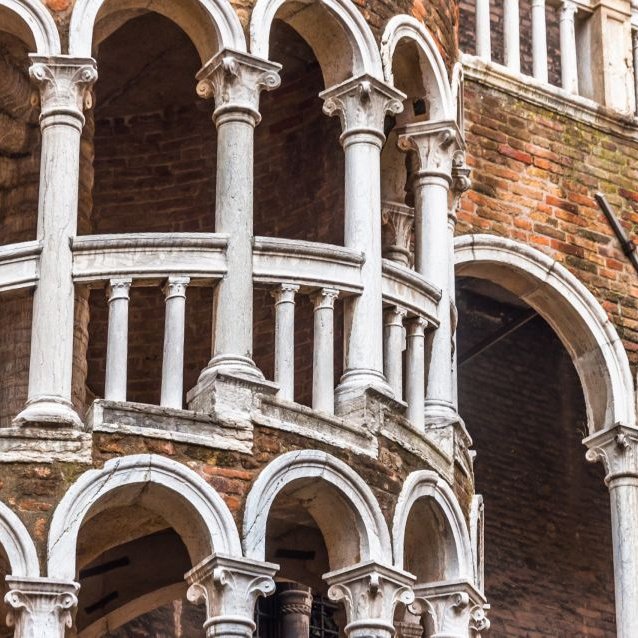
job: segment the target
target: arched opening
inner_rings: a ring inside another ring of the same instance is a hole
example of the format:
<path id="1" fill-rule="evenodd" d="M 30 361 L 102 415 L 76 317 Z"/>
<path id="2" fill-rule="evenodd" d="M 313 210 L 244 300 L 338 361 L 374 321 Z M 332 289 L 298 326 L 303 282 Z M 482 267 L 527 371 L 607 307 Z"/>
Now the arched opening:
<path id="1" fill-rule="evenodd" d="M 612 550 L 608 494 L 599 468 L 586 463 L 581 441 L 589 432 L 609 425 L 610 414 L 629 416 L 632 412 L 620 395 L 615 371 L 625 368 L 626 360 L 608 345 L 614 343 L 613 329 L 586 290 L 561 267 L 539 253 L 506 240 L 478 236 L 457 242 L 458 368 L 459 408 L 478 453 L 475 465 L 476 488 L 485 501 L 485 595 L 500 602 L 489 612 L 493 630 L 496 634 L 526 632 L 546 634 L 552 626 L 570 635 L 593 633 L 615 636 Z M 592 382 L 593 369 L 598 378 Z"/>

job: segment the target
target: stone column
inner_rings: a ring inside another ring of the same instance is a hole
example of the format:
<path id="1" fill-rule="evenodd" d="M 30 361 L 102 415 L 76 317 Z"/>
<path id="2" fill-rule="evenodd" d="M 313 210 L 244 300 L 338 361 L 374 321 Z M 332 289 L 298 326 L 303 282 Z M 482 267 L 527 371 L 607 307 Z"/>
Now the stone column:
<path id="1" fill-rule="evenodd" d="M 546 4 L 545 0 L 532 0 L 532 40 L 533 74 L 536 79 L 546 83 L 548 82 L 547 38 L 546 33 Z"/>
<path id="2" fill-rule="evenodd" d="M 632 28 L 631 33 L 632 50 L 633 70 L 633 76 L 634 82 L 633 84 L 634 94 L 635 114 L 638 115 L 638 28 Z"/>
<path id="3" fill-rule="evenodd" d="M 64 638 L 67 628 L 73 627 L 73 615 L 78 602 L 77 595 L 79 588 L 79 584 L 74 582 L 58 581 L 46 578 L 16 578 L 10 576 L 6 578 L 9 590 L 5 597 L 5 603 L 9 609 L 7 616 L 7 623 L 10 627 L 14 627 L 14 638 Z"/>
<path id="4" fill-rule="evenodd" d="M 278 396 L 286 400 L 294 401 L 294 384 L 295 368 L 294 364 L 295 308 L 295 296 L 299 288 L 297 284 L 282 284 L 271 293 L 275 301 L 275 381 L 279 386 Z"/>
<path id="5" fill-rule="evenodd" d="M 313 297 L 314 307 L 314 334 L 313 357 L 313 380 L 312 409 L 329 413 L 334 413 L 334 304 L 339 294 L 336 289 L 324 288 Z"/>
<path id="6" fill-rule="evenodd" d="M 127 391 L 128 328 L 129 302 L 129 295 L 132 278 L 118 278 L 110 281 L 107 291 L 107 295 L 109 311 L 107 341 L 107 345 L 104 399 L 115 401 L 126 401 Z"/>
<path id="7" fill-rule="evenodd" d="M 310 629 L 310 620 L 312 608 L 312 595 L 310 587 L 305 586 L 298 583 L 290 582 L 279 583 L 277 587 L 278 609 L 280 621 L 280 634 L 281 638 L 308 638 Z"/>
<path id="8" fill-rule="evenodd" d="M 516 73 L 520 73 L 520 27 L 519 0 L 504 0 L 503 26 L 504 34 L 504 61 L 506 66 L 512 71 Z"/>
<path id="9" fill-rule="evenodd" d="M 204 624 L 207 638 L 252 638 L 256 625 L 254 621 L 255 605 L 259 596 L 272 594 L 276 590 L 273 577 L 278 569 L 277 565 L 269 563 L 262 563 L 242 558 L 231 558 L 213 554 L 196 566 L 185 575 L 189 587 L 187 596 L 190 601 L 196 603 L 205 603 L 207 619 Z"/>
<path id="10" fill-rule="evenodd" d="M 562 88 L 572 94 L 578 94 L 577 50 L 576 46 L 575 23 L 575 15 L 577 11 L 577 4 L 572 0 L 563 0 L 560 12 L 560 38 L 561 60 Z"/>
<path id="11" fill-rule="evenodd" d="M 385 311 L 384 360 L 384 372 L 388 382 L 392 389 L 395 398 L 400 401 L 403 399 L 403 368 L 402 355 L 404 343 L 404 328 L 403 323 L 407 313 L 405 309 L 396 306 Z"/>
<path id="12" fill-rule="evenodd" d="M 417 316 L 407 322 L 407 334 L 406 338 L 407 344 L 406 375 L 406 402 L 408 406 L 406 416 L 417 428 L 423 428 L 425 424 L 425 335 L 426 320 Z"/>
<path id="13" fill-rule="evenodd" d="M 400 130 L 399 145 L 404 151 L 413 151 L 418 165 L 413 181 L 415 205 L 415 266 L 417 271 L 442 292 L 439 308 L 439 326 L 432 335 L 426 392 L 425 419 L 455 421 L 458 417 L 455 406 L 452 354 L 453 335 L 452 308 L 454 297 L 453 272 L 453 216 L 450 220 L 448 199 L 450 188 L 453 182 L 453 157 L 463 146 L 462 136 L 456 124 L 450 121 L 411 124 Z"/>
<path id="14" fill-rule="evenodd" d="M 164 288 L 165 298 L 165 323 L 162 370 L 161 397 L 160 402 L 162 406 L 180 409 L 183 407 L 184 347 L 186 288 L 190 281 L 190 277 L 178 276 L 170 276 L 167 281 Z"/>
<path id="15" fill-rule="evenodd" d="M 77 229 L 80 139 L 84 121 L 83 109 L 90 106 L 90 88 L 97 78 L 94 60 L 61 56 L 51 57 L 31 56 L 30 77 L 39 85 L 41 98 L 40 124 L 42 133 L 37 235 L 42 247 L 39 263 L 39 281 L 34 294 L 28 395 L 26 406 L 14 421 L 18 425 L 43 425 L 82 428 L 82 423 L 71 403 L 74 317 L 74 286 L 72 276 L 72 256 L 70 242 Z"/>
<path id="16" fill-rule="evenodd" d="M 404 266 L 410 267 L 410 246 L 414 224 L 414 212 L 411 207 L 391 201 L 384 201 L 382 204 L 383 257 L 399 263 Z"/>
<path id="17" fill-rule="evenodd" d="M 217 162 L 216 187 L 215 232 L 227 235 L 228 243 L 226 252 L 227 272 L 215 291 L 213 331 L 213 351 L 211 360 L 200 376 L 198 386 L 219 372 L 260 380 L 264 377 L 252 361 L 253 335 L 253 274 L 252 255 L 253 233 L 253 160 L 254 129 L 261 119 L 258 109 L 259 95 L 262 90 L 271 90 L 280 86 L 279 65 L 239 52 L 223 50 L 211 59 L 197 75 L 199 82 L 197 89 L 200 96 L 206 98 L 214 97 L 215 107 L 213 118 L 217 128 Z"/>
<path id="18" fill-rule="evenodd" d="M 487 62 L 491 62 L 491 30 L 490 7 L 490 0 L 476 0 L 475 18 L 476 22 L 476 55 Z"/>
<path id="19" fill-rule="evenodd" d="M 383 374 L 383 336 L 380 167 L 380 151 L 385 138 L 383 126 L 386 113 L 400 113 L 404 94 L 370 76 L 364 75 L 347 81 L 323 92 L 320 96 L 324 101 L 323 111 L 329 115 L 339 115 L 342 125 L 341 141 L 345 154 L 345 245 L 363 253 L 366 259 L 362 267 L 363 292 L 359 295 L 349 298 L 345 303 L 347 341 L 345 345 L 346 357 L 346 368 L 337 391 L 337 400 L 343 402 L 361 395 L 366 388 L 372 386 L 391 396 L 391 390 Z"/>
<path id="20" fill-rule="evenodd" d="M 348 638 L 391 638 L 395 635 L 394 614 L 397 603 L 408 605 L 414 601 L 414 595 L 411 588 L 415 577 L 406 572 L 371 561 L 367 561 L 326 574 L 322 577 L 329 584 L 328 597 L 335 602 L 343 601 L 345 609 L 347 624 L 344 631 Z"/>
<path id="21" fill-rule="evenodd" d="M 588 448 L 586 456 L 590 462 L 601 461 L 607 473 L 605 480 L 610 492 L 615 585 L 617 638 L 634 638 L 638 627 L 638 433 L 638 428 L 618 425 L 590 436 L 583 441 Z"/>

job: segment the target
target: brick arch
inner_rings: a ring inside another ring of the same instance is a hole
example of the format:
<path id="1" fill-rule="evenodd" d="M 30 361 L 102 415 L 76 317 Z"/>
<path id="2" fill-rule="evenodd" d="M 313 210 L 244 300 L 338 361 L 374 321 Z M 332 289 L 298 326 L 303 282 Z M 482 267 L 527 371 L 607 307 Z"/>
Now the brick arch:
<path id="1" fill-rule="evenodd" d="M 58 30 L 52 16 L 40 0 L 0 0 L 0 14 L 5 29 L 24 39 L 31 46 L 35 46 L 34 53 L 48 56 L 60 54 L 61 48 Z M 5 22 L 4 9 L 8 10 L 8 15 Z M 14 16 L 18 20 L 13 20 Z"/>
<path id="2" fill-rule="evenodd" d="M 115 30 L 119 24 L 107 25 L 100 37 L 95 35 L 96 26 L 101 19 L 110 18 L 117 12 L 124 12 L 141 9 L 157 12 L 174 21 L 190 37 L 200 56 L 202 63 L 206 62 L 222 49 L 228 48 L 241 52 L 246 52 L 246 41 L 240 21 L 231 4 L 225 0 L 181 0 L 177 2 L 166 2 L 162 0 L 77 0 L 72 12 L 69 30 L 69 54 L 80 57 L 91 57 L 95 44 Z"/>
<path id="3" fill-rule="evenodd" d="M 476 277 L 494 282 L 521 298 L 540 314 L 554 330 L 570 355 L 583 386 L 590 434 L 613 426 L 618 423 L 635 426 L 635 409 L 633 380 L 627 355 L 616 329 L 592 293 L 563 266 L 538 250 L 510 239 L 484 234 L 458 236 L 455 243 L 456 275 Z"/>

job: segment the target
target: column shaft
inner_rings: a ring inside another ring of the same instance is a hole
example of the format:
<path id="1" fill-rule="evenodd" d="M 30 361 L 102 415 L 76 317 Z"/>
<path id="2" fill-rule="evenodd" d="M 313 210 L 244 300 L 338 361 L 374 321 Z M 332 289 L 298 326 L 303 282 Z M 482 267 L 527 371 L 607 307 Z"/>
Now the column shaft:
<path id="1" fill-rule="evenodd" d="M 532 34 L 533 74 L 535 78 L 543 82 L 548 82 L 547 38 L 546 33 L 546 19 L 545 0 L 532 0 Z"/>
<path id="2" fill-rule="evenodd" d="M 127 391 L 128 328 L 129 302 L 129 293 L 132 280 L 128 278 L 111 280 L 107 291 L 109 312 L 107 342 L 104 398 L 113 401 L 126 401 Z"/>
<path id="3" fill-rule="evenodd" d="M 634 88 L 635 108 L 635 112 L 638 116 L 638 29 L 632 29 L 631 33 L 632 43 L 633 69 Z"/>
<path id="4" fill-rule="evenodd" d="M 519 0 L 504 0 L 503 28 L 504 30 L 504 61 L 506 66 L 516 73 L 520 73 L 520 28 L 519 5 Z"/>
<path id="5" fill-rule="evenodd" d="M 571 0 L 563 0 L 560 15 L 560 37 L 561 59 L 562 87 L 571 94 L 578 94 L 578 81 L 577 58 L 575 27 L 575 16 L 577 9 L 576 4 Z"/>
<path id="6" fill-rule="evenodd" d="M 407 334 L 406 338 L 407 344 L 406 375 L 406 400 L 408 407 L 406 416 L 415 426 L 420 428 L 424 427 L 425 371 L 425 341 L 424 330 L 426 323 L 422 318 L 414 318 L 407 323 Z"/>
<path id="7" fill-rule="evenodd" d="M 166 302 L 165 307 L 165 325 L 163 355 L 161 393 L 161 406 L 181 409 L 183 405 L 184 337 L 185 333 L 185 316 L 186 288 L 191 279 L 187 277 L 169 277 L 164 289 Z"/>
<path id="8" fill-rule="evenodd" d="M 386 311 L 385 316 L 384 355 L 384 373 L 388 382 L 392 389 L 395 398 L 400 401 L 403 397 L 403 373 L 402 356 L 404 341 L 404 332 L 403 321 L 406 315 L 406 310 L 396 307 Z"/>
<path id="9" fill-rule="evenodd" d="M 291 284 L 282 284 L 272 293 L 275 300 L 275 381 L 279 386 L 278 396 L 284 400 L 294 401 L 294 380 L 295 374 L 294 357 L 295 351 L 294 347 L 295 319 L 295 294 L 299 290 L 299 286 Z"/>
<path id="10" fill-rule="evenodd" d="M 491 30 L 490 7 L 490 0 L 476 0 L 476 12 L 475 16 L 476 24 L 476 55 L 487 62 L 491 61 Z"/>
<path id="11" fill-rule="evenodd" d="M 339 294 L 337 290 L 331 289 L 322 289 L 314 298 L 314 337 L 313 360 L 313 382 L 312 405 L 313 409 L 329 413 L 334 413 L 334 303 Z"/>

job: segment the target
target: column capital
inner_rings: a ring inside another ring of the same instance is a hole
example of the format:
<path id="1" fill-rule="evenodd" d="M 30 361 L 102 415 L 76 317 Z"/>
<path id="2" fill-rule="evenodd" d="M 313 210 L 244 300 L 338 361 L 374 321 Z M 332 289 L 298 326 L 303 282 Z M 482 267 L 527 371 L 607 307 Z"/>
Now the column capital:
<path id="1" fill-rule="evenodd" d="M 300 286 L 296 284 L 288 283 L 282 283 L 272 290 L 271 291 L 271 295 L 275 301 L 275 305 L 278 305 L 282 303 L 294 303 L 296 294 L 299 290 Z"/>
<path id="2" fill-rule="evenodd" d="M 311 297 L 314 304 L 314 310 L 327 309 L 333 309 L 336 300 L 339 296 L 339 292 L 337 289 L 329 288 L 322 288 Z"/>
<path id="3" fill-rule="evenodd" d="M 423 337 L 426 329 L 429 324 L 425 318 L 418 316 L 409 319 L 405 322 L 408 337 Z"/>
<path id="4" fill-rule="evenodd" d="M 186 289 L 190 281 L 190 277 L 184 276 L 169 276 L 166 281 L 163 287 L 163 291 L 165 295 L 165 299 L 167 300 L 174 297 L 186 297 Z"/>
<path id="5" fill-rule="evenodd" d="M 110 302 L 117 299 L 129 299 L 130 288 L 132 284 L 132 278 L 117 278 L 110 280 L 106 290 L 107 301 Z"/>
<path id="6" fill-rule="evenodd" d="M 207 62 L 196 75 L 198 95 L 205 99 L 214 99 L 215 107 L 213 118 L 217 124 L 227 119 L 243 119 L 254 126 L 260 123 L 261 117 L 259 110 L 259 97 L 262 90 L 273 90 L 280 86 L 280 73 L 281 65 L 244 53 L 227 49 L 223 49 Z"/>
<path id="7" fill-rule="evenodd" d="M 491 625 L 486 613 L 489 608 L 483 595 L 467 580 L 454 581 L 414 586 L 415 601 L 409 610 L 418 615 L 428 614 L 433 627 L 433 635 L 454 638 L 466 638 L 472 630 L 472 636 L 480 637 L 480 632 L 488 630 Z"/>
<path id="8" fill-rule="evenodd" d="M 77 595 L 80 585 L 71 581 L 59 581 L 47 578 L 16 578 L 9 576 L 5 579 L 10 589 L 5 596 L 5 603 L 9 608 L 7 619 L 7 625 L 15 627 L 14 637 L 19 638 L 35 638 L 41 636 L 64 638 L 66 628 L 71 628 L 73 624 L 73 614 L 78 602 Z"/>
<path id="9" fill-rule="evenodd" d="M 583 443 L 587 446 L 586 459 L 591 462 L 602 462 L 605 468 L 606 474 L 605 481 L 607 485 L 615 479 L 622 478 L 638 479 L 638 428 L 619 424 L 594 434 L 584 439 Z"/>
<path id="10" fill-rule="evenodd" d="M 413 208 L 402 203 L 391 201 L 382 201 L 381 215 L 383 235 L 383 256 L 409 267 L 410 257 L 410 244 L 414 228 L 415 217 Z"/>
<path id="11" fill-rule="evenodd" d="M 328 116 L 339 116 L 342 126 L 341 144 L 347 143 L 348 138 L 357 134 L 374 138 L 380 147 L 385 139 L 384 130 L 384 122 L 386 113 L 397 114 L 403 111 L 403 101 L 406 96 L 401 92 L 369 75 L 364 74 L 327 89 L 320 93 L 319 97 L 324 100 L 323 111 Z"/>
<path id="12" fill-rule="evenodd" d="M 356 565 L 325 574 L 323 578 L 329 586 L 328 597 L 335 602 L 344 601 L 347 623 L 345 631 L 349 638 L 363 638 L 371 635 L 389 637 L 394 636 L 394 611 L 398 603 L 409 605 L 415 600 L 411 587 L 415 580 L 414 576 L 406 572 L 371 561 L 367 561 Z"/>
<path id="13" fill-rule="evenodd" d="M 418 161 L 418 170 L 416 174 L 416 179 L 443 179 L 448 186 L 452 185 L 454 177 L 453 173 L 454 159 L 458 152 L 466 150 L 462 134 L 455 121 L 449 121 L 427 122 L 410 124 L 397 130 L 399 148 L 405 152 L 414 151 Z M 467 175 L 457 174 L 457 178 L 467 177 Z M 467 184 L 463 179 L 460 185 Z"/>
<path id="14" fill-rule="evenodd" d="M 92 96 L 90 90 L 98 77 L 95 60 L 91 58 L 79 58 L 65 55 L 46 57 L 48 56 L 30 55 L 31 65 L 29 72 L 31 79 L 39 88 L 40 92 L 41 110 L 40 120 L 42 128 L 53 122 L 70 123 L 81 131 L 84 124 L 83 110 L 92 107 Z"/>
<path id="15" fill-rule="evenodd" d="M 388 308 L 384 312 L 384 325 L 389 326 L 394 326 L 398 327 L 403 328 L 404 321 L 407 314 L 407 310 L 400 306 L 393 306 Z"/>
<path id="16" fill-rule="evenodd" d="M 259 596 L 267 596 L 275 592 L 274 574 L 280 569 L 278 565 L 249 560 L 244 558 L 234 558 L 213 554 L 198 564 L 185 575 L 189 587 L 187 593 L 188 600 L 194 603 L 206 603 L 207 620 L 204 625 L 207 636 L 223 636 L 227 635 L 251 637 L 255 629 L 254 616 L 255 605 Z"/>
<path id="17" fill-rule="evenodd" d="M 573 20 L 576 13 L 577 13 L 578 7 L 574 0 L 561 0 L 561 4 L 560 19 L 566 19 Z"/>

